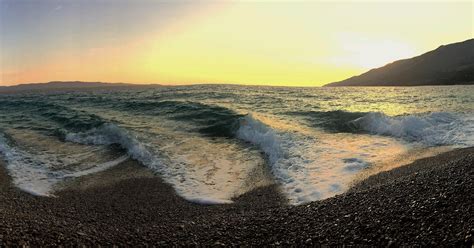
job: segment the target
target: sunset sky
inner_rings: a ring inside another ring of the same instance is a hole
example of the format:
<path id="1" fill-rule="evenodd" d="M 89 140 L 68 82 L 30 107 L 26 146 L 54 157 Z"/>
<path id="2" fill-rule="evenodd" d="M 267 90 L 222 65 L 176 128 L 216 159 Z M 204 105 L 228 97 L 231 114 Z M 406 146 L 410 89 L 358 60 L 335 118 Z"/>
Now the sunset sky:
<path id="1" fill-rule="evenodd" d="M 219 83 L 254 84 L 300 86 L 317 86 L 349 77 L 398 59 L 411 57 L 436 48 L 441 45 L 473 38 L 474 34 L 473 15 L 474 11 L 473 1 L 423 1 L 415 3 L 411 1 L 236 1 L 201 1 L 103 0 L 99 1 L 87 0 L 0 0 L 0 85 L 63 80 L 174 84 Z"/>

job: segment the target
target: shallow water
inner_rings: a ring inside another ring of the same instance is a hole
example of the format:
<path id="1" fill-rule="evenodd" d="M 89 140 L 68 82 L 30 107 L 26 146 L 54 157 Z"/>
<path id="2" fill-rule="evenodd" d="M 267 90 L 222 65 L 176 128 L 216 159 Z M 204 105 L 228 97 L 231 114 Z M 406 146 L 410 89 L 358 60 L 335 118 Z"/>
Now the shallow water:
<path id="1" fill-rule="evenodd" d="M 296 204 L 327 198 L 346 191 L 353 181 L 361 176 L 407 157 L 417 159 L 413 154 L 426 154 L 441 147 L 448 148 L 474 146 L 474 86 L 390 88 L 301 88 L 200 85 L 194 86 L 115 89 L 104 89 L 93 91 L 66 91 L 50 93 L 22 93 L 0 94 L 0 152 L 16 185 L 23 190 L 40 195 L 51 196 L 63 181 L 108 169 L 130 158 L 149 168 L 173 186 L 178 194 L 191 201 L 206 203 L 228 203 L 234 197 L 262 184 L 267 178 L 252 175 L 263 167 L 270 172 L 274 181 L 280 184 L 291 203 Z"/>

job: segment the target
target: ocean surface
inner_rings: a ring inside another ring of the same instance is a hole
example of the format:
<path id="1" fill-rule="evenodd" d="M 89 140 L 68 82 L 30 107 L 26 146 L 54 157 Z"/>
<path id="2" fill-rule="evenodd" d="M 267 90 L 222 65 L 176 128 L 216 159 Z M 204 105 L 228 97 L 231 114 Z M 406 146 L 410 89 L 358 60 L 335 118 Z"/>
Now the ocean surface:
<path id="1" fill-rule="evenodd" d="M 150 169 L 172 186 L 180 196 L 190 201 L 207 204 L 232 202 L 233 198 L 265 183 L 278 183 L 292 205 L 328 198 L 344 192 L 359 178 L 391 166 L 402 164 L 435 151 L 474 146 L 474 86 L 366 88 L 300 88 L 210 85 L 193 86 L 80 90 L 0 94 L 0 156 L 17 187 L 32 194 L 51 197 L 69 180 L 109 169 L 129 159 L 136 160 L 138 165 Z"/>

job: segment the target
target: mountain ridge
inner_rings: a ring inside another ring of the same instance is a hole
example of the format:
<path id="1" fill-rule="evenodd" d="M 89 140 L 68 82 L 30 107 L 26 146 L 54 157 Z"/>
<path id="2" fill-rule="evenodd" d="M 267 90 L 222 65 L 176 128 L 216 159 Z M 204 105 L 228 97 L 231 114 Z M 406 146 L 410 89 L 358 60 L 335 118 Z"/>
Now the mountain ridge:
<path id="1" fill-rule="evenodd" d="M 116 87 L 143 86 L 161 86 L 157 84 L 140 84 L 118 83 L 95 82 L 75 81 L 51 81 L 44 83 L 33 83 L 21 84 L 10 86 L 0 86 L 0 92 L 24 91 L 49 90 L 57 90 L 80 89 L 108 88 Z"/>
<path id="2" fill-rule="evenodd" d="M 470 39 L 464 41 L 441 46 L 436 49 L 414 57 L 395 61 L 381 67 L 372 69 L 359 75 L 341 81 L 330 83 L 323 86 L 327 87 L 350 86 L 410 86 L 435 85 L 474 84 L 474 39 Z"/>

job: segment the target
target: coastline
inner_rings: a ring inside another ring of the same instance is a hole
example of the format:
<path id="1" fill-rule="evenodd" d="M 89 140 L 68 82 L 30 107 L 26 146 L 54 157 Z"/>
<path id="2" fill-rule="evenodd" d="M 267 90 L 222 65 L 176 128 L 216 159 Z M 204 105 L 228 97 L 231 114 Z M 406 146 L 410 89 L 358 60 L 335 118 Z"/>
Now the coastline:
<path id="1" fill-rule="evenodd" d="M 236 198 L 234 204 L 204 206 L 188 202 L 176 195 L 173 189 L 160 178 L 138 170 L 134 177 L 117 178 L 103 185 L 89 185 L 86 178 L 77 189 L 68 189 L 57 192 L 57 197 L 51 198 L 32 196 L 17 189 L 11 185 L 4 166 L 0 161 L 0 245 L 99 245 L 228 245 L 343 245 L 423 245 L 472 246 L 474 227 L 474 181 L 474 148 L 464 148 L 417 160 L 410 164 L 373 175 L 357 183 L 346 193 L 324 200 L 297 206 L 288 206 L 277 185 L 261 187 Z M 115 168 L 102 172 L 112 178 L 121 171 L 138 168 L 134 161 L 129 160 Z"/>

